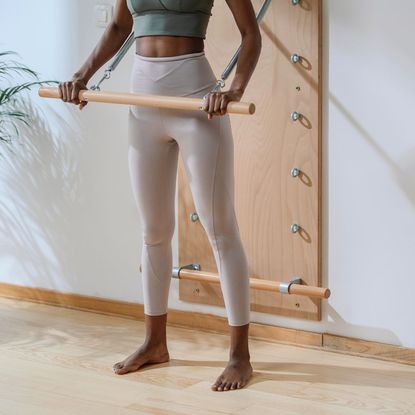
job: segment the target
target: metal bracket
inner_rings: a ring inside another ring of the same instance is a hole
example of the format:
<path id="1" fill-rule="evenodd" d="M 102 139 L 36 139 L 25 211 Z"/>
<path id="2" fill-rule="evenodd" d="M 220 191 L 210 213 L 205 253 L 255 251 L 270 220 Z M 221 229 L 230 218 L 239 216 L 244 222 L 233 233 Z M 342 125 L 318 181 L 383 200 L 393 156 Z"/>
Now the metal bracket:
<path id="1" fill-rule="evenodd" d="M 172 277 L 175 278 L 179 279 L 180 277 L 180 270 L 183 269 L 189 269 L 198 271 L 201 270 L 201 265 L 196 263 L 193 263 L 177 267 L 173 267 Z"/>
<path id="2" fill-rule="evenodd" d="M 223 87 L 225 86 L 225 82 L 224 79 L 218 79 L 215 85 L 211 91 L 205 94 L 202 98 L 203 102 L 202 106 L 199 107 L 200 110 L 204 110 L 205 104 L 206 106 L 206 101 L 209 94 L 209 93 L 214 92 L 220 92 Z"/>
<path id="3" fill-rule="evenodd" d="M 289 294 L 289 288 L 291 284 L 302 284 L 302 279 L 299 277 L 295 277 L 288 282 L 281 282 L 279 286 L 280 292 L 280 293 L 285 294 Z"/>
<path id="4" fill-rule="evenodd" d="M 297 64 L 301 60 L 300 56 L 296 53 L 292 54 L 290 59 L 293 64 Z"/>
<path id="5" fill-rule="evenodd" d="M 290 228 L 292 233 L 296 233 L 300 230 L 300 226 L 298 224 L 294 223 L 293 223 Z"/>
<path id="6" fill-rule="evenodd" d="M 298 121 L 300 119 L 301 115 L 299 112 L 295 111 L 291 113 L 291 117 L 292 121 Z"/>
<path id="7" fill-rule="evenodd" d="M 301 171 L 297 168 L 295 167 L 293 168 L 292 168 L 290 173 L 292 177 L 296 177 L 299 176 L 300 172 Z"/>
<path id="8" fill-rule="evenodd" d="M 242 46 L 241 43 L 228 64 L 221 75 L 219 79 L 217 79 L 216 83 L 211 91 L 203 96 L 203 103 L 201 107 L 198 108 L 201 110 L 203 110 L 205 106 L 207 97 L 210 92 L 220 92 L 225 85 L 225 81 L 228 77 L 237 63 Z M 267 10 L 272 0 L 264 0 L 264 1 L 256 17 L 257 23 L 261 21 Z"/>
<path id="9" fill-rule="evenodd" d="M 199 217 L 197 213 L 198 212 L 193 212 L 192 214 L 191 212 L 190 218 L 192 222 L 197 222 L 195 221 L 199 220 Z"/>

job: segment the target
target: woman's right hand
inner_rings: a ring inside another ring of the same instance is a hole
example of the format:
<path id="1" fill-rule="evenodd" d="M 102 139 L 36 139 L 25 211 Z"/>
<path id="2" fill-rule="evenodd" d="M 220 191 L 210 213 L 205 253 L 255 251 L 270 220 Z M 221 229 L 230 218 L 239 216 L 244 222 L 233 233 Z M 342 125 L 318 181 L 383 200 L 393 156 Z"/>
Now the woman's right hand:
<path id="1" fill-rule="evenodd" d="M 60 92 L 60 98 L 65 102 L 74 103 L 72 104 L 79 105 L 80 110 L 87 105 L 88 101 L 79 101 L 79 91 L 88 89 L 84 80 L 82 79 L 74 78 L 70 81 L 60 82 L 58 88 Z"/>

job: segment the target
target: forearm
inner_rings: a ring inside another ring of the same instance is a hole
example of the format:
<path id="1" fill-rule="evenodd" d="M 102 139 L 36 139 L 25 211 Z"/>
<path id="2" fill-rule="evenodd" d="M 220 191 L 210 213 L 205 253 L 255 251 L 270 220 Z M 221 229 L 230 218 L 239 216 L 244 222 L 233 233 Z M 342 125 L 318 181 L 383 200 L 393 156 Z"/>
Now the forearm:
<path id="1" fill-rule="evenodd" d="M 78 71 L 74 72 L 73 79 L 83 80 L 86 84 L 99 68 L 100 68 L 110 59 L 116 54 L 130 33 L 123 30 L 115 24 L 110 24 L 107 28 L 99 41 L 85 62 Z"/>
<path id="2" fill-rule="evenodd" d="M 230 87 L 229 89 L 244 92 L 248 83 L 257 64 L 260 55 L 262 44 L 261 36 L 254 32 L 245 35 L 242 39 L 241 47 L 237 63 L 236 72 Z"/>

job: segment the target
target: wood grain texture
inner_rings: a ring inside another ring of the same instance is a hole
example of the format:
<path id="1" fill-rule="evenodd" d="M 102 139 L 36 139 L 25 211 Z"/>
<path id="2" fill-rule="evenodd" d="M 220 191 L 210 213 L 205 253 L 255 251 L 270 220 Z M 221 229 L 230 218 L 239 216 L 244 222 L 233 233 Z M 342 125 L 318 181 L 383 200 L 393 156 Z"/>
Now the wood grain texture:
<path id="1" fill-rule="evenodd" d="M 344 353 L 359 355 L 370 355 L 379 359 L 396 362 L 415 365 L 415 349 L 398 346 L 389 347 L 381 342 L 367 341 L 356 338 L 345 337 L 328 333 L 323 333 L 323 347 L 333 351 L 340 351 Z"/>
<path id="2" fill-rule="evenodd" d="M 351 354 L 402 363 L 415 365 L 415 349 L 411 348 L 336 335 L 329 333 L 322 333 L 288 328 L 252 322 L 249 329 L 249 335 L 251 339 L 259 339 L 270 342 L 290 344 L 302 347 L 322 349 L 345 354 Z M 41 288 L 33 288 L 4 283 L 0 283 L 0 297 L 14 299 L 27 300 L 43 304 L 49 304 L 57 306 L 117 316 L 132 319 L 144 320 L 144 312 L 143 305 L 68 293 L 62 293 Z M 169 309 L 168 316 L 168 325 L 172 326 L 196 329 L 200 331 L 221 334 L 227 334 L 229 330 L 226 318 L 210 314 Z"/>
<path id="3" fill-rule="evenodd" d="M 262 52 L 256 69 L 242 99 L 256 103 L 256 113 L 249 117 L 231 116 L 231 122 L 235 146 L 236 212 L 243 242 L 248 257 L 250 278 L 259 278 L 271 281 L 288 281 L 299 275 L 305 285 L 321 287 L 321 90 L 320 86 L 321 64 L 321 0 L 303 0 L 300 6 L 293 6 L 289 0 L 278 0 L 272 2 L 260 25 L 262 33 Z M 182 162 L 179 165 L 179 264 L 199 263 L 204 271 L 218 273 L 210 245 L 200 222 L 192 222 L 189 217 L 195 209 Z M 206 54 L 217 76 L 221 73 L 240 43 L 240 35 L 226 1 L 215 4 L 206 42 Z M 321 299 L 251 290 L 251 310 L 312 320 L 321 320 Z M 220 285 L 180 280 L 180 300 L 224 306 Z M 293 122 L 290 115 L 294 110 L 302 114 L 300 120 Z M 290 173 L 293 166 L 301 170 L 300 177 L 293 178 Z M 301 56 L 300 62 L 294 65 L 290 59 L 293 52 Z M 300 231 L 294 234 L 290 230 L 293 223 L 300 224 Z M 258 11 L 263 0 L 253 0 L 254 9 Z M 230 85 L 234 71 L 224 89 Z"/>
<path id="4" fill-rule="evenodd" d="M 151 94 L 123 92 L 87 90 L 80 90 L 78 98 L 81 101 L 107 103 L 130 105 L 139 105 L 162 108 L 167 108 L 185 110 L 192 110 L 199 111 L 204 102 L 203 99 L 186 97 L 180 97 L 166 96 Z M 255 113 L 255 105 L 251 103 L 233 101 L 229 103 L 227 108 L 229 113 L 249 115 Z M 51 98 L 60 99 L 61 95 L 59 89 L 55 87 L 40 87 L 38 90 L 38 95 L 45 98 Z"/>
<path id="5" fill-rule="evenodd" d="M 168 327 L 168 344 L 171 360 L 166 363 L 147 366 L 136 372 L 121 376 L 114 374 L 111 368 L 114 363 L 125 358 L 143 342 L 145 334 L 144 322 L 21 301 L 0 299 L 0 413 L 21 415 L 79 415 L 83 414 L 122 415 L 216 415 L 220 414 L 265 415 L 331 414 L 342 415 L 415 414 L 415 367 L 401 364 L 287 345 L 251 340 L 250 345 L 253 376 L 244 389 L 217 393 L 209 389 L 211 385 L 227 363 L 229 340 L 227 336 L 174 327 Z"/>
<path id="6" fill-rule="evenodd" d="M 0 283 L 0 297 L 27 300 L 70 308 L 124 317 L 132 319 L 144 319 L 144 308 L 142 304 L 131 303 L 70 293 L 62 293 L 47 289 L 27 287 L 4 283 Z M 322 343 L 322 337 L 321 333 L 281 327 L 252 322 L 250 326 L 250 334 L 251 338 L 257 337 L 271 341 L 280 341 L 285 343 L 319 347 Z M 168 324 L 224 334 L 229 332 L 227 318 L 205 313 L 183 311 L 170 308 L 168 312 Z"/>
<path id="7" fill-rule="evenodd" d="M 196 281 L 202 283 L 206 282 L 211 283 L 220 284 L 220 279 L 217 273 L 207 272 L 207 271 L 182 268 L 179 273 L 179 277 L 181 281 L 187 280 Z M 329 298 L 330 294 L 330 290 L 326 288 L 297 284 L 289 284 L 288 294 L 292 294 L 310 297 L 325 298 Z M 281 288 L 281 281 L 272 281 L 256 278 L 249 278 L 250 289 L 259 290 L 270 292 L 284 292 Z"/>

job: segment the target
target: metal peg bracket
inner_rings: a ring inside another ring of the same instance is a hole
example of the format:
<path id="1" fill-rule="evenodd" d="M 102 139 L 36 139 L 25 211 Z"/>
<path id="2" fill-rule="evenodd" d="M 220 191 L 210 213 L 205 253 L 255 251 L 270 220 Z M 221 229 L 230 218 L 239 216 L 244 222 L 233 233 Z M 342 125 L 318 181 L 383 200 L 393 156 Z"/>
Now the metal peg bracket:
<path id="1" fill-rule="evenodd" d="M 178 267 L 173 267 L 172 277 L 175 278 L 179 279 L 180 277 L 180 270 L 183 269 L 189 269 L 198 271 L 201 270 L 201 265 L 196 263 L 193 263 Z"/>
<path id="2" fill-rule="evenodd" d="M 280 293 L 285 294 L 289 294 L 289 289 L 291 284 L 297 284 L 301 285 L 302 283 L 302 279 L 299 277 L 295 277 L 288 282 L 281 282 L 279 285 L 279 287 Z"/>
<path id="3" fill-rule="evenodd" d="M 300 226 L 298 224 L 294 223 L 293 223 L 290 228 L 292 233 L 296 233 L 300 230 Z"/>
<path id="4" fill-rule="evenodd" d="M 296 177 L 299 176 L 300 172 L 301 171 L 297 168 L 292 168 L 290 173 L 292 177 Z"/>
<path id="5" fill-rule="evenodd" d="M 292 54 L 290 59 L 293 64 L 295 64 L 301 61 L 299 60 L 301 59 L 299 55 L 297 53 L 293 53 L 295 54 Z"/>
<path id="6" fill-rule="evenodd" d="M 299 120 L 301 116 L 301 114 L 299 112 L 295 111 L 291 113 L 291 118 L 293 122 L 294 120 L 294 122 Z"/>

